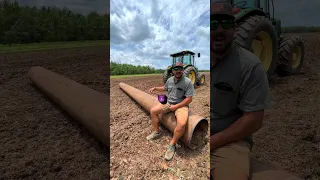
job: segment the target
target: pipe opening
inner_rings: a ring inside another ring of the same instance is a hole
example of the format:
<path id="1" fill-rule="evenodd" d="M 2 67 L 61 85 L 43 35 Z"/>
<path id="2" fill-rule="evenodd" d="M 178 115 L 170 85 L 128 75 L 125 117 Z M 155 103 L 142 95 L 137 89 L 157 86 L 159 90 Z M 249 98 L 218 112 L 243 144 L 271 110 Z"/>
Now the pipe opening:
<path id="1" fill-rule="evenodd" d="M 207 136 L 208 130 L 208 121 L 206 119 L 202 119 L 195 127 L 193 132 L 192 133 L 190 141 L 190 148 L 193 149 L 202 148 L 207 144 L 208 140 Z"/>

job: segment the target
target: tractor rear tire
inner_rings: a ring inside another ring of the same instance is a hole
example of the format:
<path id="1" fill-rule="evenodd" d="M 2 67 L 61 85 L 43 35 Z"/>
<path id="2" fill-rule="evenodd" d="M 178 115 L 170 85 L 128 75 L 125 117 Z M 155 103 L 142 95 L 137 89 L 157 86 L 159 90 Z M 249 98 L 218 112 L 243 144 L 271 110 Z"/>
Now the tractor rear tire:
<path id="1" fill-rule="evenodd" d="M 290 37 L 284 37 L 280 43 L 279 41 L 279 48 L 278 52 L 279 64 L 276 71 L 278 75 L 284 76 L 288 76 L 294 74 L 298 74 L 300 71 L 302 67 L 304 59 L 305 49 L 304 42 L 302 38 L 298 36 L 294 36 Z"/>
<path id="2" fill-rule="evenodd" d="M 168 70 L 164 70 L 166 71 L 163 73 L 163 84 L 164 82 L 164 85 L 171 76 L 171 72 L 170 74 Z"/>
<path id="3" fill-rule="evenodd" d="M 264 66 L 269 79 L 272 77 L 275 72 L 277 65 L 277 55 L 278 47 L 277 36 L 275 31 L 269 19 L 263 16 L 255 15 L 256 16 L 251 16 L 247 18 L 240 22 L 237 29 L 235 33 L 235 42 L 244 48 L 252 52 L 258 56 Z M 259 54 L 258 44 L 263 41 L 263 49 Z M 256 43 L 257 46 L 253 46 L 253 43 Z M 265 48 L 265 44 L 266 46 L 268 48 Z M 258 41 L 254 40 L 258 39 Z M 255 47 L 255 51 L 253 48 Z"/>
<path id="4" fill-rule="evenodd" d="M 196 85 L 199 86 L 204 84 L 205 82 L 205 75 L 204 74 L 199 72 L 197 77 L 197 81 L 196 79 L 197 82 Z"/>
<path id="5" fill-rule="evenodd" d="M 197 72 L 195 68 L 196 67 L 191 66 L 187 67 L 184 71 L 184 73 L 186 76 L 187 77 L 191 80 L 193 85 L 195 85 L 197 76 Z"/>

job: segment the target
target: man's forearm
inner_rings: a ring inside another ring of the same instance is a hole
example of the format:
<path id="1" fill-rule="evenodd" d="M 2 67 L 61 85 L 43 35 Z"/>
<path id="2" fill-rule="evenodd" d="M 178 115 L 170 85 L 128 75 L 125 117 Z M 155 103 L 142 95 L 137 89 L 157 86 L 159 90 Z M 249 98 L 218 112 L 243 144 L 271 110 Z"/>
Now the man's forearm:
<path id="1" fill-rule="evenodd" d="M 164 87 L 155 87 L 155 90 L 162 92 L 165 91 Z"/>
<path id="2" fill-rule="evenodd" d="M 177 104 L 176 105 L 178 108 L 186 106 L 192 102 L 192 98 L 187 98 L 189 97 L 185 98 L 184 100 Z"/>
<path id="3" fill-rule="evenodd" d="M 260 129 L 262 125 L 262 117 L 260 121 L 260 119 L 256 119 L 249 116 L 250 117 L 243 116 L 235 122 L 229 127 L 223 131 L 220 132 L 210 137 L 210 149 L 214 149 L 229 143 L 232 142 L 238 141 L 250 135 Z"/>

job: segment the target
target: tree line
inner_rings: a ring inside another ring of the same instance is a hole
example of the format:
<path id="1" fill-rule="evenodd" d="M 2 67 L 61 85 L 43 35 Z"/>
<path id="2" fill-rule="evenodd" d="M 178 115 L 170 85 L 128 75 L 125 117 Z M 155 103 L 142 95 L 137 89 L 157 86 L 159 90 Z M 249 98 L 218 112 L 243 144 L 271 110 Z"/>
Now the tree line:
<path id="1" fill-rule="evenodd" d="M 142 66 L 140 65 L 136 66 L 129 64 L 115 63 L 117 62 L 110 62 L 110 75 L 125 75 L 142 74 L 148 74 L 163 73 L 164 71 L 165 70 L 158 69 L 158 70 L 152 67 L 148 66 Z"/>
<path id="2" fill-rule="evenodd" d="M 164 73 L 165 69 L 156 69 L 152 67 L 148 66 L 143 66 L 139 65 L 137 66 L 129 64 L 120 63 L 112 62 L 111 60 L 110 65 L 110 75 L 124 75 L 143 74 L 160 74 Z M 210 72 L 210 70 L 198 70 L 201 72 Z"/>
<path id="3" fill-rule="evenodd" d="M 301 33 L 316 32 L 320 32 L 320 27 L 316 26 L 292 26 L 290 27 L 282 27 L 282 32 L 285 33 Z"/>
<path id="4" fill-rule="evenodd" d="M 0 44 L 23 44 L 43 42 L 73 41 L 90 40 L 109 40 L 110 38 L 109 28 L 110 24 L 110 14 L 105 14 L 101 15 L 96 12 L 92 12 L 85 16 L 78 13 L 72 12 L 69 8 L 43 7 L 39 8 L 26 6 L 20 6 L 17 1 L 5 0 L 0 0 Z"/>
<path id="5" fill-rule="evenodd" d="M 0 0 L 0 44 L 23 44 L 43 42 L 73 41 L 90 40 L 110 40 L 110 14 L 99 14 L 96 12 L 92 12 L 87 15 L 76 13 L 67 8 L 45 7 L 35 8 L 37 7 L 20 6 L 18 2 L 13 0 Z M 282 27 L 282 32 L 287 33 L 297 33 L 316 32 L 320 32 L 320 27 L 312 26 L 293 26 L 291 27 Z"/>

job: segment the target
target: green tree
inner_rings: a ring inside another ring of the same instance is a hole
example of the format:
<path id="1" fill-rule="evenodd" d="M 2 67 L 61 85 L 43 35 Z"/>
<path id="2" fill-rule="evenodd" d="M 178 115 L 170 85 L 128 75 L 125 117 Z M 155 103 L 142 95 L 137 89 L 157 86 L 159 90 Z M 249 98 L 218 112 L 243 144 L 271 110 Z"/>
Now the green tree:
<path id="1" fill-rule="evenodd" d="M 25 6 L 21 7 L 17 1 L 5 0 L 0 0 L 0 44 L 27 43 L 45 42 L 64 41 L 93 40 L 109 40 L 110 38 L 109 32 L 110 14 L 99 14 L 96 12 L 91 12 L 86 16 L 73 12 L 67 8 L 60 9 L 56 7 L 42 7 L 38 8 Z"/>

